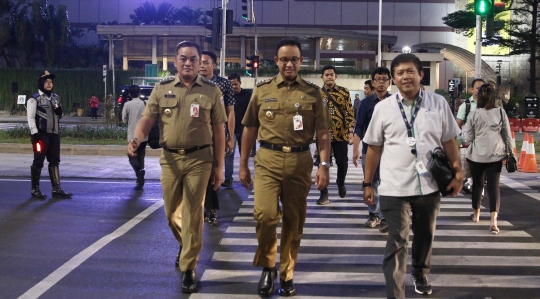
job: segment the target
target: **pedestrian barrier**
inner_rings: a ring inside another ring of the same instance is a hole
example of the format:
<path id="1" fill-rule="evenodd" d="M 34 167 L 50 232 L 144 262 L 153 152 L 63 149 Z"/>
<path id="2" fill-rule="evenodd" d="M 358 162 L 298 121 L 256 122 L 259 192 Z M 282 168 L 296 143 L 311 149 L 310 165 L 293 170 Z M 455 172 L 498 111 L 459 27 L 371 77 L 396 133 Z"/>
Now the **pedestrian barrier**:
<path id="1" fill-rule="evenodd" d="M 520 119 L 516 118 L 508 118 L 509 122 L 510 130 L 513 132 L 518 132 L 520 131 L 521 123 L 522 123 Z"/>
<path id="2" fill-rule="evenodd" d="M 537 165 L 535 152 L 534 141 L 534 137 L 531 133 L 530 137 L 526 156 L 522 171 L 524 172 L 531 173 L 536 173 L 537 171 Z"/>
<path id="3" fill-rule="evenodd" d="M 525 132 L 538 132 L 539 130 L 539 119 L 531 118 L 525 118 L 527 119 L 523 119 L 521 123 L 522 125 L 522 131 Z"/>
<path id="4" fill-rule="evenodd" d="M 521 170 L 525 161 L 526 153 L 528 146 L 528 133 L 525 133 L 519 158 L 518 165 L 518 170 L 522 171 Z"/>

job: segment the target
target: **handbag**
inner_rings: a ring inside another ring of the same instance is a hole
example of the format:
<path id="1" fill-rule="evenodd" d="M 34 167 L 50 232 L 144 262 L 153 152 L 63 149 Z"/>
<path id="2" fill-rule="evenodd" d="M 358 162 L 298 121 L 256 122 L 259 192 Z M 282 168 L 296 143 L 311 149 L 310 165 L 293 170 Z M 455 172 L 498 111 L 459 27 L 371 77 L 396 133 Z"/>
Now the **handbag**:
<path id="1" fill-rule="evenodd" d="M 429 169 L 431 174 L 435 180 L 442 196 L 446 196 L 453 193 L 453 188 L 447 192 L 446 188 L 450 183 L 454 179 L 455 175 L 453 168 L 448 159 L 446 155 L 441 147 L 437 147 L 432 151 L 431 156 L 432 158 L 429 165 Z"/>
<path id="2" fill-rule="evenodd" d="M 506 146 L 506 168 L 508 173 L 511 173 L 517 171 L 517 162 L 516 158 L 512 155 L 510 154 L 512 150 L 508 148 L 508 145 L 506 141 L 508 136 L 507 135 L 507 130 L 506 123 L 504 120 L 502 113 L 502 109 L 500 109 L 501 119 L 501 120 L 503 124 L 501 128 L 501 134 Z"/>

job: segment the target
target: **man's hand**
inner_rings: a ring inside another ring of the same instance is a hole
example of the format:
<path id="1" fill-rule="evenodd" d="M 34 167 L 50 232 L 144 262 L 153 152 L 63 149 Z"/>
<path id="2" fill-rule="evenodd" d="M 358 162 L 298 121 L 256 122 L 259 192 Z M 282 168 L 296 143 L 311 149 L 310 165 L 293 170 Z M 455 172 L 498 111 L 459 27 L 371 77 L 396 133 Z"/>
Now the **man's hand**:
<path id="1" fill-rule="evenodd" d="M 349 145 L 352 145 L 353 143 L 353 136 L 354 134 L 353 133 L 349 133 Z"/>
<path id="2" fill-rule="evenodd" d="M 211 182 L 213 186 L 213 190 L 215 191 L 220 187 L 222 182 L 223 182 L 224 177 L 223 172 L 220 167 L 217 172 L 216 169 L 213 169 L 211 175 Z"/>
<path id="3" fill-rule="evenodd" d="M 133 138 L 128 144 L 127 150 L 128 156 L 133 157 L 137 156 L 136 155 L 136 151 L 140 144 L 140 141 L 137 139 Z"/>
<path id="4" fill-rule="evenodd" d="M 363 191 L 363 193 L 364 203 L 369 206 L 373 206 L 374 204 L 374 191 L 372 187 L 365 187 Z"/>
<path id="5" fill-rule="evenodd" d="M 358 162 L 360 158 L 360 151 L 358 149 L 354 149 L 353 147 L 353 153 L 352 157 L 353 163 L 354 164 L 357 169 L 358 167 Z"/>
<path id="6" fill-rule="evenodd" d="M 454 197 L 458 195 L 461 190 L 463 186 L 463 183 L 464 177 L 462 172 L 457 172 L 455 177 L 446 188 L 447 192 L 448 191 L 453 188 L 453 191 L 451 195 Z"/>
<path id="7" fill-rule="evenodd" d="M 249 189 L 252 182 L 250 171 L 248 167 L 243 167 L 241 166 L 239 170 L 239 178 L 243 186 L 244 186 L 248 189 Z"/>
<path id="8" fill-rule="evenodd" d="M 232 154 L 234 149 L 234 137 L 229 137 L 229 138 L 226 143 L 226 149 L 225 153 L 227 157 L 228 156 Z"/>
<path id="9" fill-rule="evenodd" d="M 318 170 L 315 177 L 315 181 L 316 189 L 320 191 L 321 190 L 326 189 L 329 183 L 329 171 L 328 167 L 324 166 L 321 166 Z"/>

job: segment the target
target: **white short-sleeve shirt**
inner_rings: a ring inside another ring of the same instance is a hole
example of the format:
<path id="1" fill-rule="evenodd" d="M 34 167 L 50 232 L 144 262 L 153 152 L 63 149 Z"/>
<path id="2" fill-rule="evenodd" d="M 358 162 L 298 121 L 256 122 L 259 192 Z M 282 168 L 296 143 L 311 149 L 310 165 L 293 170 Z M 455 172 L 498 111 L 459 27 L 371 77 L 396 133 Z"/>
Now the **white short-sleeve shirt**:
<path id="1" fill-rule="evenodd" d="M 416 156 L 411 152 L 412 147 L 407 144 L 408 133 L 402 114 L 398 105 L 398 99 L 402 104 L 408 121 L 410 124 L 413 107 L 399 92 L 380 102 L 375 108 L 372 119 L 363 140 L 368 145 L 382 146 L 382 154 L 380 162 L 380 184 L 378 190 L 379 194 L 385 196 L 396 196 L 401 197 L 423 195 L 433 193 L 439 190 L 435 181 L 429 173 L 422 176 L 418 175 L 415 165 L 417 161 L 422 161 L 427 168 L 431 159 L 431 151 L 437 147 L 442 147 L 442 142 L 455 138 L 460 132 L 449 105 L 442 96 L 429 92 L 421 90 L 419 96 L 421 100 L 420 108 L 413 125 L 412 132 L 416 142 Z"/>

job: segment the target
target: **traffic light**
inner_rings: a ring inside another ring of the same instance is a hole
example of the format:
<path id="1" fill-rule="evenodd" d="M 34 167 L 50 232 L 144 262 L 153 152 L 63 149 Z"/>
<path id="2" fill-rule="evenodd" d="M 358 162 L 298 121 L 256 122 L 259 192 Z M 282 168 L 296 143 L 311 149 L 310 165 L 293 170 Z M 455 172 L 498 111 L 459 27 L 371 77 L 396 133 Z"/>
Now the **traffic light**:
<path id="1" fill-rule="evenodd" d="M 496 2 L 498 3 L 494 3 L 493 14 L 486 17 L 486 38 L 490 38 L 494 36 L 494 33 L 504 28 L 505 24 L 505 21 L 495 21 L 494 18 L 495 15 L 505 10 L 505 4 L 502 2 Z"/>
<path id="2" fill-rule="evenodd" d="M 259 56 L 257 55 L 254 55 L 246 57 L 246 59 L 251 61 L 251 62 L 246 64 L 247 69 L 246 70 L 246 75 L 250 76 L 250 77 L 254 75 L 255 71 L 259 68 Z"/>
<path id="3" fill-rule="evenodd" d="M 474 0 L 474 11 L 475 15 L 485 16 L 489 16 L 494 14 L 493 13 L 494 0 Z"/>
<path id="4" fill-rule="evenodd" d="M 205 37 L 205 41 L 209 43 L 212 49 L 219 50 L 221 49 L 221 24 L 220 19 L 221 13 L 221 9 L 217 8 L 214 8 L 210 11 L 206 11 L 207 15 L 212 17 L 212 23 L 210 24 L 206 24 L 205 27 L 210 30 L 211 30 L 211 36 L 209 37 Z"/>
<path id="5" fill-rule="evenodd" d="M 252 22 L 252 16 L 253 12 L 252 5 L 252 0 L 242 0 L 243 3 L 245 3 L 247 4 L 242 6 L 242 10 L 246 12 L 242 14 L 242 18 L 249 22 Z"/>

